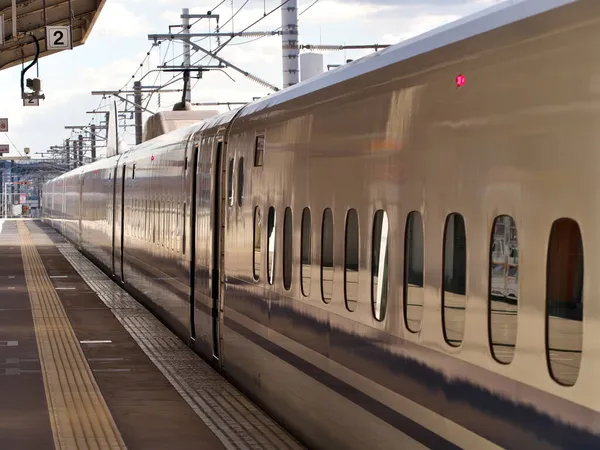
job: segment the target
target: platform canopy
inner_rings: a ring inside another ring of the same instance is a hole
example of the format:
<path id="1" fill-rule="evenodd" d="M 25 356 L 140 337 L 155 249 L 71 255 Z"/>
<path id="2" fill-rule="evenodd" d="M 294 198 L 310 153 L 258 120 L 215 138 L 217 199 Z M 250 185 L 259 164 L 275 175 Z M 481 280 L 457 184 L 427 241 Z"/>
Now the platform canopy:
<path id="1" fill-rule="evenodd" d="M 41 58 L 61 50 L 47 50 L 45 34 L 45 25 L 53 26 L 58 25 L 71 25 L 73 47 L 84 44 L 92 29 L 106 0 L 0 0 L 0 16 L 4 16 L 3 32 L 4 36 L 4 44 L 0 46 L 0 70 L 8 68 L 19 64 L 23 61 L 31 61 L 36 53 L 36 48 L 32 34 L 36 36 L 39 41 Z M 12 9 L 12 3 L 16 3 L 17 19 L 17 37 L 13 36 Z"/>

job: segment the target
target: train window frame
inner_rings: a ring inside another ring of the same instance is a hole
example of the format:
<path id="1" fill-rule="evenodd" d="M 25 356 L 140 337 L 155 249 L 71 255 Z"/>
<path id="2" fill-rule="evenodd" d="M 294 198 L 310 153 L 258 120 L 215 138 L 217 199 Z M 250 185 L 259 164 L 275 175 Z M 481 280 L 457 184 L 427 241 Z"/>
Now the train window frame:
<path id="1" fill-rule="evenodd" d="M 270 285 L 274 285 L 275 279 L 276 251 L 277 247 L 276 239 L 277 235 L 277 213 L 274 206 L 270 206 L 268 211 L 267 224 L 267 280 Z"/>
<path id="2" fill-rule="evenodd" d="M 320 273 L 321 296 L 322 300 L 325 304 L 331 303 L 333 296 L 333 292 L 335 272 L 335 255 L 334 251 L 335 237 L 334 221 L 333 212 L 330 208 L 326 208 L 323 212 L 321 228 L 321 250 Z M 326 225 L 330 230 L 331 237 L 327 242 L 327 255 L 331 260 L 331 266 L 325 266 Z M 331 279 L 326 280 L 324 276 L 326 267 L 331 268 Z M 329 297 L 326 296 L 326 289 L 325 282 L 330 289 Z"/>
<path id="3" fill-rule="evenodd" d="M 264 156 L 265 146 L 266 142 L 264 133 L 259 135 L 256 135 L 255 139 L 254 152 L 254 167 L 262 167 L 264 163 Z"/>
<path id="4" fill-rule="evenodd" d="M 404 324 L 407 330 L 412 333 L 418 333 L 421 331 L 424 309 L 425 250 L 424 223 L 422 215 L 419 211 L 411 211 L 407 216 L 405 228 L 404 241 L 404 263 L 403 286 L 403 304 Z M 421 308 L 418 321 L 418 327 L 412 328 L 410 322 L 409 306 Z M 420 250 L 420 263 L 412 264 L 414 254 Z M 420 297 L 420 304 L 416 303 L 409 303 L 414 296 Z M 420 292 L 416 289 L 410 289 L 410 285 L 421 289 Z M 418 266 L 416 272 L 412 267 Z M 417 274 L 411 277 L 411 273 Z M 419 230 L 416 234 L 414 230 Z M 411 290 L 414 292 L 411 296 Z M 420 272 L 420 280 L 418 274 Z"/>
<path id="5" fill-rule="evenodd" d="M 350 312 L 356 311 L 358 305 L 359 293 L 360 256 L 360 228 L 358 212 L 353 208 L 348 210 L 346 214 L 345 227 L 344 263 L 344 297 L 346 309 Z M 355 250 L 352 255 L 355 267 L 351 269 L 349 262 L 349 251 L 350 225 L 354 228 L 353 236 L 354 238 L 354 246 Z M 351 283 L 355 283 L 355 287 L 349 291 L 349 287 Z M 349 281 L 349 273 L 350 273 L 355 280 Z"/>
<path id="6" fill-rule="evenodd" d="M 389 270 L 390 224 L 387 212 L 383 208 L 376 211 L 373 220 L 371 254 L 371 300 L 373 317 L 376 321 L 381 322 L 385 320 L 387 309 L 387 301 L 389 293 Z M 383 242 L 385 242 L 385 255 L 383 261 L 383 273 L 381 273 L 381 251 Z M 379 232 L 378 230 L 378 223 L 381 216 L 381 224 Z M 379 283 L 379 278 L 383 278 L 383 282 Z M 384 231 L 385 229 L 385 241 L 383 241 Z M 382 286 L 381 290 L 378 289 Z"/>
<path id="7" fill-rule="evenodd" d="M 244 157 L 240 157 L 238 161 L 237 185 L 237 203 L 238 207 L 243 207 L 244 187 Z"/>
<path id="8" fill-rule="evenodd" d="M 262 251 L 262 224 L 261 209 L 258 205 L 254 207 L 253 222 L 253 245 L 252 249 L 253 259 L 253 277 L 254 281 L 259 281 L 260 279 Z"/>
<path id="9" fill-rule="evenodd" d="M 520 288 L 518 278 L 518 234 L 515 220 L 510 215 L 498 215 L 494 220 L 490 231 L 488 281 L 488 336 L 490 352 L 495 360 L 499 363 L 505 365 L 512 363 L 516 350 L 516 344 L 518 336 L 518 321 Z M 515 278 L 516 284 L 516 294 L 510 292 L 509 278 Z M 514 331 L 514 339 L 510 334 L 512 324 Z M 504 334 L 504 336 L 494 339 L 495 334 Z M 499 327 L 494 326 L 499 320 L 503 320 Z M 508 306 L 513 304 L 513 296 L 515 309 Z M 502 278 L 502 282 L 498 284 L 498 278 Z M 509 342 L 499 342 L 500 338 Z M 500 333 L 494 332 L 500 329 Z"/>
<path id="10" fill-rule="evenodd" d="M 583 324 L 585 295 L 585 257 L 583 237 L 579 223 L 572 218 L 562 217 L 554 221 L 551 228 L 548 243 L 546 266 L 545 334 L 545 349 L 547 365 L 550 375 L 556 383 L 568 387 L 574 386 L 579 378 L 583 356 L 583 338 L 584 328 Z M 560 358 L 553 358 L 551 351 L 560 352 L 554 348 L 553 325 L 550 319 L 551 315 L 563 320 L 559 322 L 562 326 L 558 336 L 564 334 L 563 328 L 568 324 L 578 322 L 580 336 L 579 343 L 579 350 L 563 349 L 564 355 L 559 354 Z M 580 354 L 577 366 L 577 371 L 573 379 L 568 379 L 557 372 L 555 365 L 560 364 L 566 366 L 563 361 L 565 356 L 570 356 L 576 353 Z M 573 296 L 571 300 L 561 301 L 565 299 L 554 300 L 553 297 L 560 297 L 564 295 L 554 293 L 554 289 L 565 291 L 576 291 L 565 294 L 567 297 Z M 577 258 L 575 270 L 564 270 L 565 260 L 568 260 L 567 264 L 572 263 L 573 255 Z M 570 303 L 575 303 L 580 309 L 568 308 L 563 303 L 571 307 Z M 562 310 L 564 315 L 551 314 L 551 311 Z M 564 225 L 571 227 L 571 230 L 558 229 Z M 562 236 L 571 233 L 567 240 Z M 572 284 L 569 289 L 564 289 L 567 284 Z M 578 244 L 578 248 L 573 248 L 573 244 Z M 575 243 L 572 238 L 578 238 Z"/>
<path id="11" fill-rule="evenodd" d="M 442 264 L 442 287 L 441 291 L 442 299 L 442 327 L 445 342 L 450 346 L 456 348 L 460 347 L 464 340 L 464 334 L 466 327 L 467 289 L 468 281 L 468 259 L 466 223 L 463 216 L 460 213 L 454 212 L 447 216 L 444 224 Z M 447 317 L 450 311 L 458 310 L 463 309 L 462 325 L 462 329 L 460 333 L 460 339 L 451 339 L 448 334 L 449 329 Z M 463 255 L 458 256 L 464 256 L 463 273 L 454 270 L 456 265 L 455 261 L 456 257 L 454 249 L 456 245 L 457 236 L 460 237 L 459 230 L 456 229 L 457 223 L 462 223 L 462 227 L 464 238 L 464 248 Z M 448 245 L 450 222 L 452 218 L 457 218 L 461 220 L 452 224 L 452 230 L 454 239 L 452 241 L 452 252 L 453 260 L 451 268 L 452 272 L 452 277 L 447 276 L 449 245 Z M 464 304 L 464 307 L 446 306 L 447 300 L 451 297 L 457 297 L 460 296 L 459 300 Z M 458 284 L 458 287 L 453 285 L 449 286 L 448 278 L 450 278 L 454 284 Z M 455 278 L 459 280 L 456 283 Z M 446 290 L 450 288 L 455 290 Z"/>
<path id="12" fill-rule="evenodd" d="M 232 208 L 234 204 L 235 192 L 235 185 L 234 181 L 235 179 L 234 175 L 235 169 L 235 157 L 231 157 L 229 161 L 228 168 L 228 174 L 227 185 L 228 193 L 227 191 L 228 199 L 228 206 Z"/>
<path id="13" fill-rule="evenodd" d="M 300 254 L 300 268 L 301 290 L 304 297 L 309 297 L 311 292 L 312 272 L 312 217 L 310 207 L 305 207 L 302 212 Z M 304 264 L 306 259 L 309 264 Z"/>
<path id="14" fill-rule="evenodd" d="M 284 212 L 283 231 L 283 281 L 284 289 L 288 291 L 291 290 L 293 269 L 293 215 L 291 207 L 287 206 Z"/>

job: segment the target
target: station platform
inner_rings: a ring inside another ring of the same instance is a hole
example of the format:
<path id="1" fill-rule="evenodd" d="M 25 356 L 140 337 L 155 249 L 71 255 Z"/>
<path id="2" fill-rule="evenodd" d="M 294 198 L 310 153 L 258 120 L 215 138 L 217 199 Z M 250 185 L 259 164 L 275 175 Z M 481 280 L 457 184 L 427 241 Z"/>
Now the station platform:
<path id="1" fill-rule="evenodd" d="M 146 450 L 229 449 L 299 449 L 303 448 L 278 425 L 193 352 L 148 311 L 112 281 L 50 227 L 35 220 L 0 220 L 0 449 L 142 449 Z"/>

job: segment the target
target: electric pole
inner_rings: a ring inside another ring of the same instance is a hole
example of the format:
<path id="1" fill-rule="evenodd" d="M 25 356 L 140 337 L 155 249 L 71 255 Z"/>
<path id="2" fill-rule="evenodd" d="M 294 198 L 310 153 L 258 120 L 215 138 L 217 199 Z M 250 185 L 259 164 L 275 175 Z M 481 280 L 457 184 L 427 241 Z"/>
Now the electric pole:
<path id="1" fill-rule="evenodd" d="M 190 37 L 189 39 L 190 29 L 190 23 L 189 8 L 182 8 L 182 23 L 183 29 L 182 34 L 186 35 L 183 42 L 184 52 L 184 68 L 187 69 L 183 72 L 184 78 L 184 84 L 187 88 L 185 94 L 185 102 L 191 103 L 191 88 L 189 84 L 190 82 L 190 74 L 189 69 L 191 64 Z"/>
<path id="2" fill-rule="evenodd" d="M 282 0 L 282 39 L 283 85 L 284 89 L 299 82 L 299 59 L 298 36 L 298 13 L 297 0 Z"/>
<path id="3" fill-rule="evenodd" d="M 92 162 L 96 162 L 96 126 L 95 124 L 91 124 L 91 154 Z"/>
<path id="4" fill-rule="evenodd" d="M 83 151 L 84 153 L 83 146 L 83 135 L 81 134 L 79 134 L 78 138 L 79 144 L 78 160 L 78 165 L 80 168 L 83 164 Z"/>
<path id="5" fill-rule="evenodd" d="M 142 94 L 141 92 L 142 86 L 140 81 L 134 81 L 134 101 L 135 105 L 134 107 L 135 115 L 134 113 L 135 130 L 136 146 L 142 143 L 143 126 L 142 121 L 142 105 L 141 107 L 142 99 Z"/>
<path id="6" fill-rule="evenodd" d="M 70 139 L 66 139 L 64 145 L 66 157 L 66 164 L 69 171 L 71 169 L 70 164 Z"/>

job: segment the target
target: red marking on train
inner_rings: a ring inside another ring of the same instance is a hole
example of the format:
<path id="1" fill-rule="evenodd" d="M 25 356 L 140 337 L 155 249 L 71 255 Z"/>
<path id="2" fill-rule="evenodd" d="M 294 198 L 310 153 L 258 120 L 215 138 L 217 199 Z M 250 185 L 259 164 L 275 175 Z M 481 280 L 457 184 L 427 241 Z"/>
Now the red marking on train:
<path id="1" fill-rule="evenodd" d="M 466 78 L 464 75 L 460 74 L 456 77 L 456 86 L 460 88 L 466 84 Z"/>

